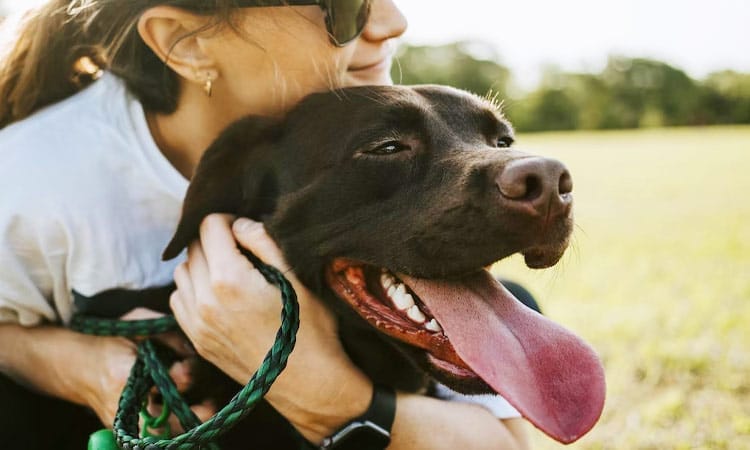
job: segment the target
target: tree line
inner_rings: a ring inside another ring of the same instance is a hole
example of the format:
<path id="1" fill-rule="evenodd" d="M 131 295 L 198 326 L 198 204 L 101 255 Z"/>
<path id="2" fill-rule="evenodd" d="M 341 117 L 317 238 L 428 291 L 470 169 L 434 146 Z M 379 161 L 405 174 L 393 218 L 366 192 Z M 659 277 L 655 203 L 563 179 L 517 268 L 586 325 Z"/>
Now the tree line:
<path id="1" fill-rule="evenodd" d="M 714 73 L 701 80 L 694 80 L 683 71 L 664 62 L 644 58 L 610 57 L 606 66 L 600 73 L 572 73 L 553 68 L 546 69 L 537 88 L 530 92 L 514 94 L 512 72 L 498 62 L 499 58 L 487 48 L 470 43 L 460 42 L 442 46 L 402 46 L 393 69 L 393 79 L 402 84 L 436 83 L 450 85 L 503 101 L 503 110 L 519 131 L 534 131 L 592 129 L 615 129 L 664 126 L 685 126 L 727 124 L 750 124 L 750 74 L 727 70 Z"/>

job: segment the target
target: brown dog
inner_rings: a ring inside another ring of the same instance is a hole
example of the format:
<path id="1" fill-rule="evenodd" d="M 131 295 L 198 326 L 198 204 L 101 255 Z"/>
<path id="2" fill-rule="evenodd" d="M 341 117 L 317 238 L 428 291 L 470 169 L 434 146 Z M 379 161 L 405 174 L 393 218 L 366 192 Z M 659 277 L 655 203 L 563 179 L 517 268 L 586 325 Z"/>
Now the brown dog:
<path id="1" fill-rule="evenodd" d="M 542 316 L 522 306 L 483 267 L 520 251 L 531 268 L 553 266 L 565 252 L 572 229 L 572 180 L 562 163 L 511 150 L 514 132 L 492 103 L 462 91 L 440 86 L 351 88 L 307 97 L 281 121 L 250 116 L 233 125 L 207 150 L 187 193 L 181 224 L 163 256 L 173 258 L 197 235 L 200 222 L 210 212 L 226 212 L 263 221 L 302 282 L 318 294 L 339 314 L 341 339 L 353 360 L 375 381 L 413 392 L 424 388 L 431 378 L 465 393 L 499 392 L 539 428 L 560 441 L 571 442 L 587 432 L 600 416 L 604 398 L 603 370 L 594 352 L 579 339 Z"/>

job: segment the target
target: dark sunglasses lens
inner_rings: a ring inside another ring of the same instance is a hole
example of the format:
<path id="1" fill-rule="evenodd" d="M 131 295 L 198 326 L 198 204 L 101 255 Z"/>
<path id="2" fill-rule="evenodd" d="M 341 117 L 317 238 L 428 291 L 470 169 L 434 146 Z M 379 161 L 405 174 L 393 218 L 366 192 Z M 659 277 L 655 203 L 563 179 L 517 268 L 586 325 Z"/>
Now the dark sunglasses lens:
<path id="1" fill-rule="evenodd" d="M 344 45 L 359 36 L 364 28 L 368 19 L 370 10 L 370 0 L 332 0 L 328 1 L 329 31 L 338 45 Z"/>

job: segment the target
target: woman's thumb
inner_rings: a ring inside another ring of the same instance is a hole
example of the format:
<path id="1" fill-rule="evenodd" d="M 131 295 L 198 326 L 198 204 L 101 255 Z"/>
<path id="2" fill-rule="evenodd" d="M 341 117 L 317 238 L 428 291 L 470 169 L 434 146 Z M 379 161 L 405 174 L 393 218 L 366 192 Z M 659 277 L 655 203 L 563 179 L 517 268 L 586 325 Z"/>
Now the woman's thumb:
<path id="1" fill-rule="evenodd" d="M 239 218 L 233 223 L 232 230 L 234 235 L 239 244 L 267 264 L 271 265 L 282 271 L 286 270 L 288 267 L 279 248 L 267 233 L 263 224 L 247 218 Z"/>

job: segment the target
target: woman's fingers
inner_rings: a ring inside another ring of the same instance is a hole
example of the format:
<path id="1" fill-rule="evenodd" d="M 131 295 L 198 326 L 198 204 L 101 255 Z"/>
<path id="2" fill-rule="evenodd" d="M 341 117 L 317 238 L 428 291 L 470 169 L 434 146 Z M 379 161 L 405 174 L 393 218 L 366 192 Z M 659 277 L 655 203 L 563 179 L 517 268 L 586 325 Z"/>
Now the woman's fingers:
<path id="1" fill-rule="evenodd" d="M 284 258 L 280 249 L 267 233 L 263 224 L 247 218 L 239 218 L 233 223 L 232 228 L 233 237 L 243 247 L 250 251 L 267 264 L 271 265 L 283 272 L 289 271 L 289 267 Z"/>
<path id="2" fill-rule="evenodd" d="M 170 307 L 176 320 L 180 326 L 182 330 L 189 334 L 185 329 L 183 323 L 190 317 L 189 304 L 192 302 L 187 301 L 181 291 L 178 289 L 171 294 L 169 299 Z"/>
<path id="3" fill-rule="evenodd" d="M 130 311 L 124 315 L 120 317 L 121 320 L 130 321 L 139 320 L 156 319 L 164 316 L 164 314 L 144 307 L 139 307 Z"/>
<path id="4" fill-rule="evenodd" d="M 266 232 L 263 224 L 246 218 L 241 218 L 233 222 L 234 217 L 226 214 L 213 214 L 206 217 L 201 224 L 200 237 L 200 245 L 195 243 L 189 247 L 189 259 L 193 278 L 209 275 L 214 292 L 218 295 L 237 293 L 235 291 L 244 287 L 257 289 L 262 286 L 266 285 L 266 281 L 237 247 L 238 243 L 267 264 L 271 265 L 284 272 L 288 271 L 288 267 L 279 248 Z M 192 267 L 194 259 L 199 266 L 193 272 Z"/>
<path id="5" fill-rule="evenodd" d="M 205 305 L 211 303 L 214 298 L 212 290 L 205 281 L 207 277 L 207 266 L 199 245 L 194 243 L 188 250 L 188 261 L 179 265 L 175 271 L 175 281 L 178 289 L 170 295 L 170 306 L 180 327 L 200 353 L 205 343 L 205 339 L 201 339 L 199 335 L 205 332 L 205 329 L 214 327 L 213 321 L 214 315 Z"/>
<path id="6" fill-rule="evenodd" d="M 181 263 L 175 268 L 174 275 L 174 280 L 178 290 L 183 297 L 194 298 L 195 296 L 194 288 L 187 261 Z"/>
<path id="7" fill-rule="evenodd" d="M 169 370 L 169 374 L 172 379 L 173 380 L 178 391 L 182 393 L 186 392 L 192 385 L 192 369 L 193 361 L 189 360 L 183 360 L 174 362 Z"/>
<path id="8" fill-rule="evenodd" d="M 247 218 L 239 218 L 232 224 L 232 231 L 237 242 L 250 251 L 263 261 L 281 271 L 291 283 L 296 291 L 301 310 L 302 329 L 309 328 L 305 326 L 305 322 L 314 322 L 314 328 L 329 332 L 335 332 L 335 322 L 332 315 L 297 278 L 287 263 L 279 247 L 267 233 L 263 224 Z M 279 292 L 275 290 L 274 295 L 278 298 Z"/>
<path id="9" fill-rule="evenodd" d="M 212 401 L 207 400 L 202 403 L 197 405 L 193 405 L 191 408 L 201 422 L 204 422 L 211 418 L 218 411 L 216 407 Z"/>
<path id="10" fill-rule="evenodd" d="M 224 272 L 237 273 L 252 268 L 252 264 L 240 252 L 232 232 L 231 225 L 235 217 L 224 214 L 211 214 L 202 221 L 200 229 L 200 238 L 202 246 L 208 266 L 209 272 L 214 275 L 218 275 Z"/>
<path id="11" fill-rule="evenodd" d="M 211 302 L 215 299 L 225 307 L 234 309 L 236 301 L 246 300 L 249 295 L 267 287 L 266 281 L 245 256 L 240 253 L 231 230 L 232 217 L 227 215 L 212 214 L 204 219 L 201 225 L 201 242 L 194 242 L 189 248 L 188 253 L 191 277 L 194 282 L 195 294 L 199 304 L 205 300 Z"/>

